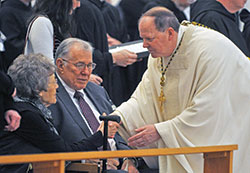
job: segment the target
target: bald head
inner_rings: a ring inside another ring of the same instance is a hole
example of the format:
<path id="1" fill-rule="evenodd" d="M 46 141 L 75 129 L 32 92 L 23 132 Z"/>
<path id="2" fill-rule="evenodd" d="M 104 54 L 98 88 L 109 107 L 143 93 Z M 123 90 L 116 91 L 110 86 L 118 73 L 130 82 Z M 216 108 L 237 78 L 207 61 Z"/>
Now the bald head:
<path id="1" fill-rule="evenodd" d="M 179 27 L 180 25 L 177 19 L 172 12 L 167 9 L 163 7 L 155 7 L 144 13 L 139 22 L 139 28 L 140 36 L 143 40 L 143 47 L 147 48 L 151 54 L 153 58 L 162 57 L 166 57 L 170 56 L 175 48 L 177 40 Z"/>
<path id="2" fill-rule="evenodd" d="M 171 11 L 164 7 L 156 7 L 152 8 L 143 14 L 139 20 L 139 24 L 140 23 L 142 18 L 147 17 L 152 17 L 154 18 L 154 22 L 155 26 L 158 31 L 163 32 L 168 28 L 171 27 L 177 32 L 178 32 L 180 24 L 178 21 L 178 20 L 175 15 Z"/>

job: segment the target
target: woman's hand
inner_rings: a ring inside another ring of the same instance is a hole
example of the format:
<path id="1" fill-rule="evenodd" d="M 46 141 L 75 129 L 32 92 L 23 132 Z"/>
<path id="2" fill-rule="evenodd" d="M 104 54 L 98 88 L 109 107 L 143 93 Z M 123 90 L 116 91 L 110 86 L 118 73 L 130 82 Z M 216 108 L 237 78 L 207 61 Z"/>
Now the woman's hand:
<path id="1" fill-rule="evenodd" d="M 115 135 L 120 125 L 116 122 L 109 121 L 108 124 L 108 138 L 114 138 Z M 101 134 L 104 134 L 104 122 L 102 122 L 97 130 L 99 130 L 103 133 Z"/>
<path id="2" fill-rule="evenodd" d="M 117 122 L 109 121 L 108 124 L 108 138 L 114 138 L 115 135 L 118 130 L 119 126 L 120 126 Z"/>
<path id="3" fill-rule="evenodd" d="M 119 123 L 112 121 L 108 121 L 108 138 L 114 138 L 115 135 L 118 130 L 118 129 L 120 125 Z M 97 130 L 99 130 L 103 133 L 101 134 L 104 134 L 104 122 L 102 122 Z M 103 115 L 106 116 L 105 112 Z"/>

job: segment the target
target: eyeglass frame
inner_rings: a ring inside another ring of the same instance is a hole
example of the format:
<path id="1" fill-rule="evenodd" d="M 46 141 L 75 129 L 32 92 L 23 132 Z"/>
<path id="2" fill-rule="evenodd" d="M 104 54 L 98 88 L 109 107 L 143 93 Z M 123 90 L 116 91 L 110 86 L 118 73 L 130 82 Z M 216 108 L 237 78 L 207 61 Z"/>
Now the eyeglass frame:
<path id="1" fill-rule="evenodd" d="M 96 63 L 92 63 L 94 62 L 88 64 L 82 63 L 84 62 L 73 63 L 67 60 L 62 58 L 62 60 L 73 65 L 79 70 L 81 71 L 87 67 L 88 70 L 94 70 L 96 66 Z"/>

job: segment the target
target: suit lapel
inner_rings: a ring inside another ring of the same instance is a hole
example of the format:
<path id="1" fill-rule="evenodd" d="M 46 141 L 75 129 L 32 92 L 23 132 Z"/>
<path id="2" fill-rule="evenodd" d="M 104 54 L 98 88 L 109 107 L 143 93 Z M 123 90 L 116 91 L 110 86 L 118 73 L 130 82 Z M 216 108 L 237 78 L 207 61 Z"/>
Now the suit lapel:
<path id="1" fill-rule="evenodd" d="M 62 85 L 59 79 L 58 82 L 59 88 L 57 89 L 58 91 L 58 99 L 62 102 L 66 109 L 68 113 L 66 113 L 67 115 L 72 117 L 72 118 L 75 122 L 82 130 L 85 134 L 86 136 L 90 136 L 91 134 L 90 130 L 89 129 L 79 112 L 75 105 L 71 99 L 69 95 L 65 89 Z"/>

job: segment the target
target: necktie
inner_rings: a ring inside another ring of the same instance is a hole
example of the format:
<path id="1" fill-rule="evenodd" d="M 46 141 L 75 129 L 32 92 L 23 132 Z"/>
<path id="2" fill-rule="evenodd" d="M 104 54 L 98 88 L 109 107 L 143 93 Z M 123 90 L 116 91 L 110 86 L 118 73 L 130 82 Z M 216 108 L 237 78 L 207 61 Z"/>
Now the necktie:
<path id="1" fill-rule="evenodd" d="M 93 132 L 96 132 L 97 128 L 98 130 L 99 124 L 99 123 L 96 118 L 93 112 L 85 100 L 84 101 L 83 94 L 80 92 L 76 91 L 74 95 L 74 99 L 75 97 L 78 101 L 78 103 L 82 112 L 82 113 L 87 121 L 89 125 Z"/>

